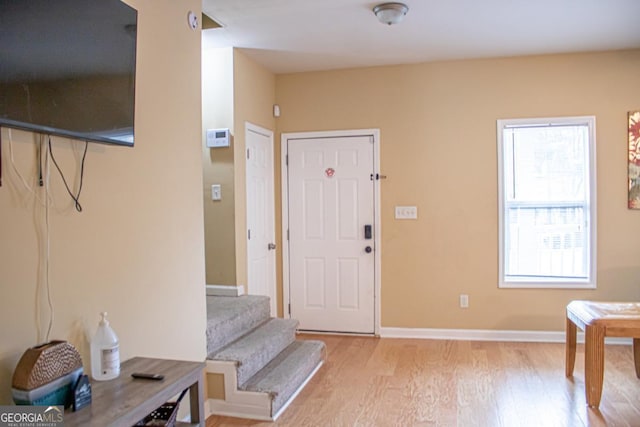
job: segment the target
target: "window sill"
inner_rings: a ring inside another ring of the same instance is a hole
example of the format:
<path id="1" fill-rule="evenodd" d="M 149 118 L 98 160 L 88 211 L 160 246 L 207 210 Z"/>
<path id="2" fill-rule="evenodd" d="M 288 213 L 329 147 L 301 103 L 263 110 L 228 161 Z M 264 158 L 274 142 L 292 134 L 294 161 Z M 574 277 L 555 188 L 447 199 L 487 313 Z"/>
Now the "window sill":
<path id="1" fill-rule="evenodd" d="M 597 287 L 596 283 L 588 282 L 551 282 L 553 281 L 545 282 L 517 281 L 512 281 L 508 282 L 501 282 L 498 284 L 498 288 L 503 289 L 575 289 L 573 290 L 582 289 L 596 289 Z"/>

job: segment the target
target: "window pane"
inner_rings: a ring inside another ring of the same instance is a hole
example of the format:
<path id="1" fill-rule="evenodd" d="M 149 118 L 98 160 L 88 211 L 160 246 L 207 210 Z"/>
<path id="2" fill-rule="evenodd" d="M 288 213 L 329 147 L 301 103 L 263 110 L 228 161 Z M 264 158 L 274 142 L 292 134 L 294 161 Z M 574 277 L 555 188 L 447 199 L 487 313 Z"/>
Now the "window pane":
<path id="1" fill-rule="evenodd" d="M 552 277 L 565 278 L 586 278 L 588 274 L 588 265 L 587 260 L 588 248 L 586 244 L 585 216 L 586 208 L 576 206 L 572 207 L 520 207 L 508 208 L 506 213 L 505 272 L 507 276 Z"/>
<path id="2" fill-rule="evenodd" d="M 588 178 L 586 171 L 588 143 L 588 127 L 583 125 L 565 126 L 522 127 L 505 129 L 505 169 L 506 199 L 514 201 L 580 201 L 587 200 Z"/>
<path id="3" fill-rule="evenodd" d="M 563 118 L 498 120 L 498 131 L 500 178 L 500 287 L 595 287 L 596 273 L 595 268 L 595 188 L 591 188 L 595 178 L 595 117 L 569 117 Z"/>

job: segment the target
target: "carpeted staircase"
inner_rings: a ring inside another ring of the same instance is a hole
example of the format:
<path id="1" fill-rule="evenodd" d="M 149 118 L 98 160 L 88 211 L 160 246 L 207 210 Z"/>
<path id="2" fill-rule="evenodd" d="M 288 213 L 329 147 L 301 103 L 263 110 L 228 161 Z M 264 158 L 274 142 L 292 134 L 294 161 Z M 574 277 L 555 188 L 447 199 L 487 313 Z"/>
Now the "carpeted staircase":
<path id="1" fill-rule="evenodd" d="M 298 323 L 295 319 L 270 318 L 270 302 L 268 297 L 243 295 L 237 297 L 207 296 L 208 323 L 207 328 L 207 373 L 223 376 L 223 393 L 218 392 L 216 396 L 209 396 L 207 402 L 210 414 L 214 414 L 266 420 L 275 420 L 322 365 L 325 357 L 325 345 L 322 341 L 308 340 L 296 340 L 295 334 Z"/>

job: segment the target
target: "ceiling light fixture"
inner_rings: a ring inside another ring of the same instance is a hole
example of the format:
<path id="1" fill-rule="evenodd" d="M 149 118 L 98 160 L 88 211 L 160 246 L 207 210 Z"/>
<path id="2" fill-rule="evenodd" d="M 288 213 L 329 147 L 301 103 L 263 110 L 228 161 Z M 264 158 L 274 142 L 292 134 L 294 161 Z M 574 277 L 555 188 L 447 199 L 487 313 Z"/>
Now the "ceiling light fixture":
<path id="1" fill-rule="evenodd" d="M 389 25 L 396 24 L 402 21 L 404 17 L 408 11 L 408 6 L 402 3 L 392 2 L 390 3 L 383 3 L 378 5 L 373 8 L 374 13 L 380 22 Z"/>

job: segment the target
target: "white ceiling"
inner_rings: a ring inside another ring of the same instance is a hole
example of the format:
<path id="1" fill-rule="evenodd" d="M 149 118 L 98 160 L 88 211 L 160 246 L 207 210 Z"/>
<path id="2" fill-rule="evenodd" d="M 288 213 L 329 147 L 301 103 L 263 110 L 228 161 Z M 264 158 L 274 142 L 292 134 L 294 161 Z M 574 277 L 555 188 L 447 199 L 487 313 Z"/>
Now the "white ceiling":
<path id="1" fill-rule="evenodd" d="M 248 55 L 275 73 L 281 73 L 472 58 L 513 56 L 635 48 L 640 47 L 640 0 L 404 0 L 410 10 L 402 23 L 392 26 L 380 24 L 371 10 L 378 2 L 362 0 L 203 0 L 203 12 L 222 24 L 222 28 L 203 31 L 203 49 L 234 46 L 244 49 Z"/>

